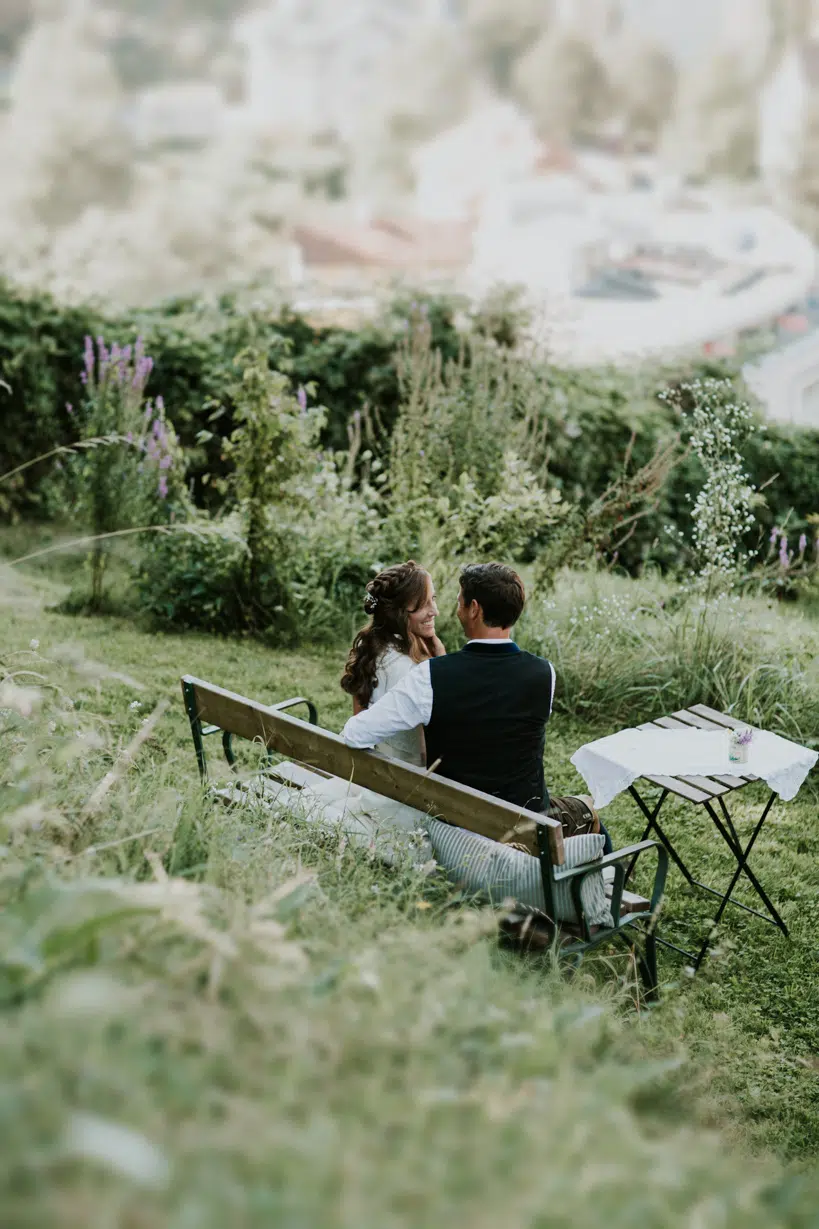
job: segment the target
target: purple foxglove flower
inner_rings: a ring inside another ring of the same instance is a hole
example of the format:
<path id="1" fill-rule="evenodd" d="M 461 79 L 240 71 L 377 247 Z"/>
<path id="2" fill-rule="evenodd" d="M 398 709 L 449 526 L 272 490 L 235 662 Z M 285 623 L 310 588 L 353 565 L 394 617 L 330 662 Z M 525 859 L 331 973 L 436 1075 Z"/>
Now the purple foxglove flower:
<path id="1" fill-rule="evenodd" d="M 158 418 L 154 420 L 152 429 L 154 437 L 158 440 L 164 433 L 162 421 Z"/>
<path id="2" fill-rule="evenodd" d="M 807 546 L 807 536 L 804 532 L 800 535 L 799 542 L 799 553 L 800 557 L 804 556 Z"/>
<path id="3" fill-rule="evenodd" d="M 780 541 L 779 558 L 780 565 L 786 570 L 789 566 L 790 561 L 788 553 L 788 540 L 787 536 L 783 534 Z"/>
<path id="4" fill-rule="evenodd" d="M 168 484 L 167 479 L 163 473 L 160 477 L 158 485 L 158 491 L 160 498 L 165 499 L 168 494 Z"/>
<path id="5" fill-rule="evenodd" d="M 156 397 L 156 401 L 155 401 L 157 409 L 160 413 L 164 413 L 165 409 L 165 405 L 163 396 L 161 394 Z"/>
<path id="6" fill-rule="evenodd" d="M 298 402 L 302 411 L 305 411 L 307 407 L 307 396 L 306 391 L 303 386 L 299 386 L 297 396 Z"/>
<path id="7" fill-rule="evenodd" d="M 73 406 L 72 404 L 67 402 L 66 405 L 66 410 L 69 415 L 73 415 L 74 409 L 73 411 Z"/>
<path id="8" fill-rule="evenodd" d="M 779 534 L 779 530 L 777 526 L 774 526 L 771 532 L 769 541 L 772 548 L 775 548 L 776 546 Z"/>
<path id="9" fill-rule="evenodd" d="M 160 459 L 159 464 L 159 468 L 162 470 L 169 470 L 172 466 L 172 459 L 169 455 L 165 455 Z"/>

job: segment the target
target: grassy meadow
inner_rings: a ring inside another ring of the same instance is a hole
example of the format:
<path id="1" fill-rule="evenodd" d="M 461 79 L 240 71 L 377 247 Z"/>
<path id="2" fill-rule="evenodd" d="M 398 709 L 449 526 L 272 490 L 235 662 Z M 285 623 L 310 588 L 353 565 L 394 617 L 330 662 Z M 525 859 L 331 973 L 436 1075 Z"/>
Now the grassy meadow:
<path id="1" fill-rule="evenodd" d="M 177 682 L 187 672 L 264 701 L 305 694 L 317 702 L 321 724 L 339 730 L 348 709 L 338 685 L 343 649 L 276 650 L 250 639 L 155 633 L 128 617 L 70 617 L 56 610 L 75 564 L 59 554 L 29 567 L 0 570 L 0 773 L 5 841 L 0 862 L 3 1029 L 0 1108 L 3 1124 L 2 1222 L 11 1226 L 267 1226 L 387 1229 L 391 1226 L 617 1226 L 788 1227 L 819 1225 L 814 1161 L 819 1145 L 819 1020 L 816 999 L 819 863 L 816 783 L 810 780 L 794 803 L 777 806 L 756 847 L 752 864 L 793 930 L 791 940 L 738 910 L 730 910 L 710 958 L 694 980 L 676 955 L 661 953 L 662 1002 L 647 1011 L 626 957 L 615 951 L 590 960 L 572 977 L 544 958 L 524 960 L 497 950 L 492 914 L 407 865 L 388 871 L 332 834 L 271 821 L 263 812 L 228 810 L 202 794 Z M 564 578 L 548 608 L 534 609 L 522 634 L 556 657 L 562 696 L 547 737 L 548 780 L 563 792 L 581 786 L 568 761 L 577 746 L 663 704 L 663 653 L 687 653 L 685 634 L 664 642 L 655 586 L 580 575 Z M 794 701 L 781 728 L 812 720 L 811 678 L 796 673 L 819 653 L 819 624 L 745 600 L 724 617 L 764 654 L 774 626 L 776 678 L 766 684 Z M 704 814 L 679 804 L 668 826 L 707 882 L 723 883 L 733 867 Z M 672 873 L 661 934 L 694 943 L 709 911 Z M 617 626 L 619 673 L 581 694 L 577 680 L 595 659 L 606 678 L 595 618 Z M 642 823 L 622 795 L 604 814 L 618 846 L 639 836 Z M 752 786 L 736 797 L 736 815 L 746 831 L 763 795 Z M 6 556 L 22 554 L 20 534 L 3 541 Z M 720 672 L 714 629 L 707 668 Z M 587 621 L 572 624 L 585 591 Z M 631 677 L 621 659 L 631 645 Z M 214 775 L 224 772 L 212 745 Z M 136 740 L 132 765 L 122 754 Z"/>

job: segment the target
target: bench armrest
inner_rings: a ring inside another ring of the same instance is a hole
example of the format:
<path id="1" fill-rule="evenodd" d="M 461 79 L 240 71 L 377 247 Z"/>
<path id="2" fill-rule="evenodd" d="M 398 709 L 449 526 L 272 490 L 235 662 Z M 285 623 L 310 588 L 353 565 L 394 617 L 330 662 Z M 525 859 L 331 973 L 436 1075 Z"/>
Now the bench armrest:
<path id="1" fill-rule="evenodd" d="M 657 853 L 657 864 L 650 902 L 653 926 L 656 920 L 664 893 L 669 864 L 668 853 L 664 846 L 654 841 L 644 841 L 616 851 L 592 862 L 553 873 L 555 881 L 576 880 L 572 885 L 572 894 L 585 931 L 588 927 L 583 916 L 580 895 L 581 882 L 591 874 L 610 866 L 616 868 L 611 901 L 612 913 L 615 927 L 619 925 L 622 898 L 627 872 L 623 863 L 630 863 L 648 850 L 655 849 Z"/>
<path id="2" fill-rule="evenodd" d="M 295 697 L 275 704 L 271 707 L 277 711 L 283 711 L 299 705 L 305 705 L 308 710 L 308 720 L 310 724 L 317 725 L 318 721 L 317 709 L 312 701 L 304 697 Z"/>
<path id="3" fill-rule="evenodd" d="M 235 771 L 236 758 L 232 746 L 233 735 L 228 731 L 223 731 L 218 725 L 209 725 L 201 728 L 201 737 L 206 737 L 216 733 L 222 733 L 222 743 L 226 760 L 231 769 Z M 304 697 L 295 697 L 277 703 L 271 707 L 276 711 L 283 711 L 301 705 L 306 705 L 308 712 L 308 720 L 311 725 L 318 725 L 318 719 L 317 709 L 312 701 Z M 268 761 L 272 753 L 268 752 Z"/>

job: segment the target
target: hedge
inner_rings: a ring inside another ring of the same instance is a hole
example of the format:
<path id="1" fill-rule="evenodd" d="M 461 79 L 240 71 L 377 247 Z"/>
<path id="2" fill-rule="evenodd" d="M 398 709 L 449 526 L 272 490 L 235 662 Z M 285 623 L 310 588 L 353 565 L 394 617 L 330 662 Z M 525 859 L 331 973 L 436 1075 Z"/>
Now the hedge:
<path id="1" fill-rule="evenodd" d="M 212 305 L 180 299 L 128 316 L 106 315 L 92 307 L 61 307 L 46 294 L 23 291 L 0 279 L 0 377 L 11 389 L 0 388 L 0 474 L 74 437 L 75 421 L 66 406 L 81 399 L 80 369 L 86 333 L 125 343 L 141 333 L 156 364 L 148 393 L 163 394 L 170 417 L 188 453 L 196 502 L 213 507 L 220 497 L 203 476 L 225 472 L 219 438 L 232 430 L 232 407 L 224 398 L 236 354 L 250 343 L 265 347 L 273 364 L 289 372 L 296 384 L 314 383 L 316 397 L 329 411 L 323 446 L 344 449 L 351 415 L 368 407 L 387 438 L 398 411 L 400 394 L 395 358 L 413 305 L 405 298 L 394 301 L 377 320 L 355 329 L 314 326 L 298 313 L 248 310 L 228 295 Z M 628 371 L 609 369 L 562 370 L 544 363 L 538 396 L 549 447 L 551 473 L 570 499 L 585 502 L 597 497 L 618 472 L 629 447 L 634 466 L 646 462 L 659 441 L 685 425 L 677 413 L 657 397 L 657 389 L 670 382 L 710 374 L 739 376 L 729 365 L 702 362 L 669 368 Z M 758 518 L 766 531 L 795 510 L 791 523 L 796 533 L 805 527 L 805 516 L 819 512 L 819 432 L 770 425 L 747 446 L 746 456 L 752 479 L 760 487 L 778 477 L 765 491 L 767 505 Z M 622 561 L 632 568 L 649 552 L 662 563 L 673 563 L 675 547 L 662 530 L 667 523 L 687 534 L 691 493 L 702 481 L 696 462 L 689 456 L 673 474 L 656 515 L 644 522 L 624 551 Z M 43 497 L 46 467 L 33 467 L 13 486 L 4 485 L 0 513 L 33 516 L 48 513 Z M 424 301 L 434 343 L 447 359 L 456 356 L 461 344 L 452 300 L 431 297 Z M 203 427 L 215 433 L 206 446 L 196 441 Z"/>

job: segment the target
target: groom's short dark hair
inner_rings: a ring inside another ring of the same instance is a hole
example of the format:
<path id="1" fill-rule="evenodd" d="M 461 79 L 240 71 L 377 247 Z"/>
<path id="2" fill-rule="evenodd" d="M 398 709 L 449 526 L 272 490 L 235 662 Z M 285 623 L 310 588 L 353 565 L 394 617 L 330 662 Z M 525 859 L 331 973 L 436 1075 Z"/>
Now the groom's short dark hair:
<path id="1" fill-rule="evenodd" d="M 504 628 L 513 626 L 521 616 L 525 603 L 525 590 L 521 578 L 511 567 L 497 562 L 491 562 L 486 564 L 475 564 L 467 566 L 460 575 L 460 585 L 466 607 L 474 600 L 481 606 L 486 626 Z"/>

